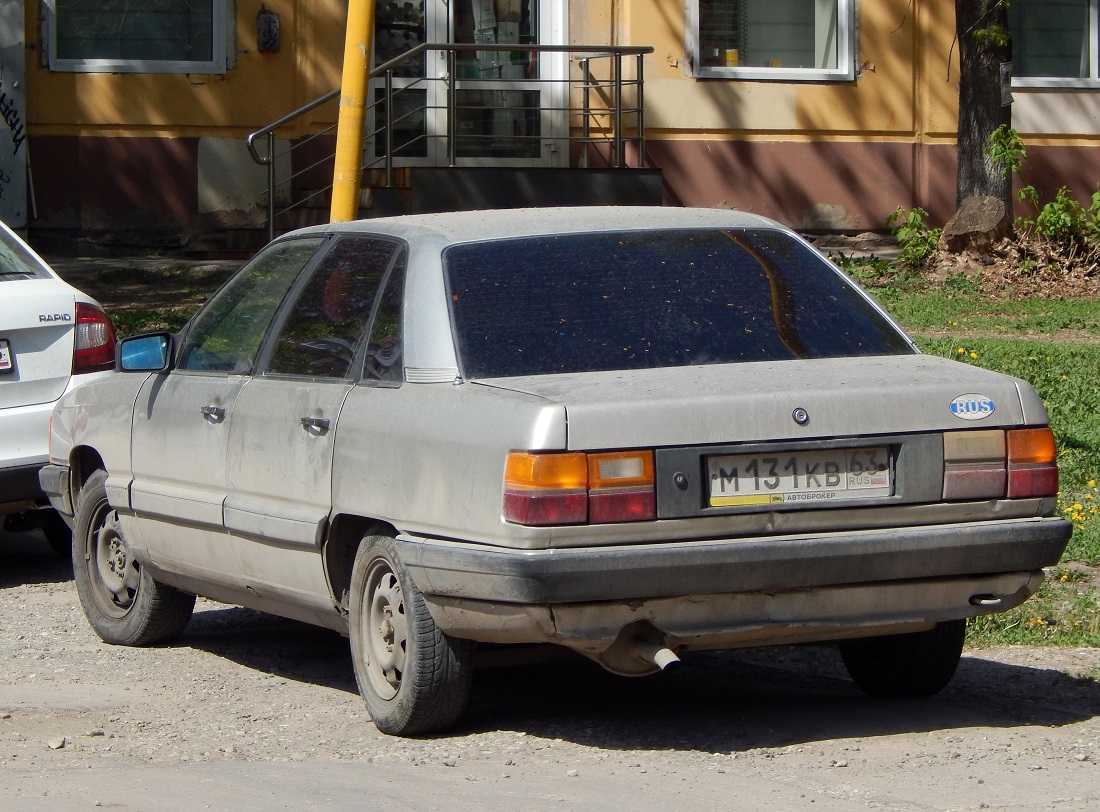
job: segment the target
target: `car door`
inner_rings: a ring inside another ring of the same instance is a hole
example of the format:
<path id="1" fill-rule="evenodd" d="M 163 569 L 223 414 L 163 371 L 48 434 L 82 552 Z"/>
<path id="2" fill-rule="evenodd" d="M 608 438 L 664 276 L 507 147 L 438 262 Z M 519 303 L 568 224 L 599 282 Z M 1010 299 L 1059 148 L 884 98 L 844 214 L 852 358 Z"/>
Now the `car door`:
<path id="1" fill-rule="evenodd" d="M 224 535 L 223 506 L 226 493 L 226 451 L 237 398 L 248 381 L 267 330 L 292 284 L 323 242 L 323 237 L 277 243 L 262 252 L 221 288 L 195 317 L 181 340 L 174 370 L 151 376 L 143 386 L 137 400 L 132 431 L 133 467 L 131 506 L 137 516 L 144 544 L 152 560 L 189 573 L 217 571 L 232 564 L 209 552 L 214 548 L 199 543 L 204 537 Z"/>
<path id="2" fill-rule="evenodd" d="M 279 595 L 292 600 L 326 602 L 328 593 L 319 556 L 330 511 L 333 446 L 339 412 L 346 396 L 360 376 L 367 353 L 365 334 L 384 278 L 402 252 L 398 241 L 363 237 L 337 238 L 296 292 L 265 350 L 261 373 L 252 377 L 237 397 L 228 444 L 228 492 L 223 516 L 229 533 L 251 542 L 242 552 L 249 562 L 248 588 L 262 596 Z"/>

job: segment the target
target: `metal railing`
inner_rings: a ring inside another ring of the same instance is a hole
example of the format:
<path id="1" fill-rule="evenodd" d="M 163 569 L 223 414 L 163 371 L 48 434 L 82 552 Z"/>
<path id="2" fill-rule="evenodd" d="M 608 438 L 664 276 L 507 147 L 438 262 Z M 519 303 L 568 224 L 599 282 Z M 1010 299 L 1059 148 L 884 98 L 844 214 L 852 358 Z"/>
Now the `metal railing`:
<path id="1" fill-rule="evenodd" d="M 393 187 L 395 166 L 402 163 L 426 164 L 432 141 L 444 140 L 437 165 L 456 166 L 473 155 L 479 156 L 478 166 L 493 165 L 495 147 L 506 144 L 504 158 L 534 159 L 548 141 L 571 157 L 569 162 L 586 169 L 594 159 L 611 168 L 626 168 L 629 144 L 634 146 L 634 165 L 645 166 L 645 132 L 643 94 L 643 56 L 654 51 L 650 46 L 577 46 L 426 43 L 417 46 L 371 70 L 371 78 L 382 77 L 382 88 L 366 106 L 365 143 L 375 144 L 374 155 L 364 157 L 363 170 L 382 170 L 382 187 Z M 302 180 L 332 166 L 335 152 L 325 147 L 317 157 L 302 160 L 311 144 L 319 146 L 336 132 L 336 122 L 305 134 L 279 153 L 276 134 L 307 114 L 340 97 L 336 89 L 248 135 L 246 143 L 253 160 L 267 168 L 267 237 L 273 239 L 278 219 L 296 209 L 326 201 L 332 182 L 306 190 Z M 564 119 L 564 126 L 548 133 L 539 125 L 504 135 L 460 130 L 460 126 L 500 110 L 510 110 L 518 122 L 532 122 L 546 114 Z M 568 68 L 564 79 L 507 78 L 503 67 L 541 58 L 543 54 L 567 54 Z M 496 74 L 460 77 L 463 55 L 507 54 Z M 415 78 L 406 75 L 429 52 L 445 53 L 445 75 L 437 78 Z M 558 104 L 524 103 L 522 92 L 562 85 Z M 429 105 L 427 89 L 438 82 L 444 87 L 442 104 Z M 434 110 L 442 114 L 446 125 L 435 131 L 425 125 Z M 478 103 L 478 99 L 496 90 L 499 104 Z M 277 166 L 290 165 L 283 178 L 277 177 Z M 266 153 L 261 154 L 257 144 L 266 140 Z"/>

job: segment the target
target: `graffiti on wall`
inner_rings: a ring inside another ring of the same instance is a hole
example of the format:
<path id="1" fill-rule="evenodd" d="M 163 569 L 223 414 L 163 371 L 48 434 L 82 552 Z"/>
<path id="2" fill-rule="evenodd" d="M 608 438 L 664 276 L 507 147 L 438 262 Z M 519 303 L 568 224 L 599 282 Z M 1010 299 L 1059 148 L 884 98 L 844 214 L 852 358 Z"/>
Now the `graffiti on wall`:
<path id="1" fill-rule="evenodd" d="M 27 164 L 30 145 L 27 141 L 25 74 L 26 46 L 24 34 L 24 0 L 0 0 L 0 220 L 15 228 L 24 227 L 27 221 Z"/>

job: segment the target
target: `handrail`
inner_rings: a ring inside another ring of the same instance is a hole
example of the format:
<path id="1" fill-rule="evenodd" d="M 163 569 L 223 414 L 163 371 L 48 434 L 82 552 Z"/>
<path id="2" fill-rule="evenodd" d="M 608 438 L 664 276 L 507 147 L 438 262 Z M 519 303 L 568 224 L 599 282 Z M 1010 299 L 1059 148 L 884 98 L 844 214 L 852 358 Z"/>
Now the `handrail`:
<path id="1" fill-rule="evenodd" d="M 386 187 L 392 186 L 394 118 L 393 100 L 400 92 L 393 89 L 393 69 L 429 51 L 445 52 L 447 56 L 446 74 L 441 79 L 447 83 L 447 162 L 453 166 L 457 160 L 456 94 L 455 85 L 456 53 L 463 51 L 533 53 L 567 53 L 576 57 L 583 72 L 580 88 L 582 103 L 580 109 L 567 105 L 563 110 L 580 116 L 583 132 L 579 139 L 566 135 L 566 141 L 578 141 L 587 147 L 581 152 L 583 166 L 587 166 L 588 144 L 602 142 L 610 146 L 610 165 L 618 168 L 625 167 L 624 113 L 634 116 L 636 135 L 630 139 L 637 143 L 638 164 L 644 166 L 644 112 L 642 104 L 642 56 L 655 52 L 652 46 L 544 45 L 518 43 L 421 43 L 370 70 L 370 78 L 385 77 L 385 150 L 383 156 L 367 164 L 372 165 L 384 160 Z M 335 89 L 285 115 L 247 136 L 246 145 L 254 162 L 267 167 L 267 239 L 273 239 L 276 219 L 275 132 L 309 112 L 339 97 L 341 90 Z M 591 59 L 612 59 L 611 78 L 602 82 L 595 79 L 590 70 Z M 593 138 L 590 120 L 599 117 L 610 118 L 610 124 L 599 128 L 604 131 L 610 130 L 611 137 Z M 483 82 L 564 83 L 572 87 L 576 82 L 567 77 L 563 80 L 508 80 L 485 78 L 476 80 Z M 622 62 L 624 56 L 636 57 L 636 77 L 624 80 Z M 633 107 L 624 107 L 623 86 L 634 86 L 636 99 Z M 591 104 L 592 90 L 603 97 L 605 107 L 593 108 Z M 258 140 L 266 136 L 268 142 L 267 155 L 261 155 L 257 149 Z M 300 204 L 292 203 L 283 213 Z M 420 81 L 438 81 L 424 77 Z M 367 105 L 368 109 L 374 108 L 377 103 Z M 603 92 L 610 89 L 610 98 Z"/>

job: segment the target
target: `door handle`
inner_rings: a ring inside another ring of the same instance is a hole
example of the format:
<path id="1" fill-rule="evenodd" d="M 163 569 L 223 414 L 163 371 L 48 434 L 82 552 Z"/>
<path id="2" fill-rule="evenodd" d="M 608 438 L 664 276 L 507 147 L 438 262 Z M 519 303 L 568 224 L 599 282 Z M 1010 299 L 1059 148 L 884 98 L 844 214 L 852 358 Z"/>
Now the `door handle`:
<path id="1" fill-rule="evenodd" d="M 219 423 L 224 420 L 226 412 L 224 408 L 211 405 L 200 407 L 200 411 L 204 417 L 212 422 Z"/>
<path id="2" fill-rule="evenodd" d="M 311 432 L 315 432 L 319 434 L 324 434 L 329 430 L 330 424 L 329 419 L 321 417 L 301 417 L 299 421 L 305 430 Z"/>

